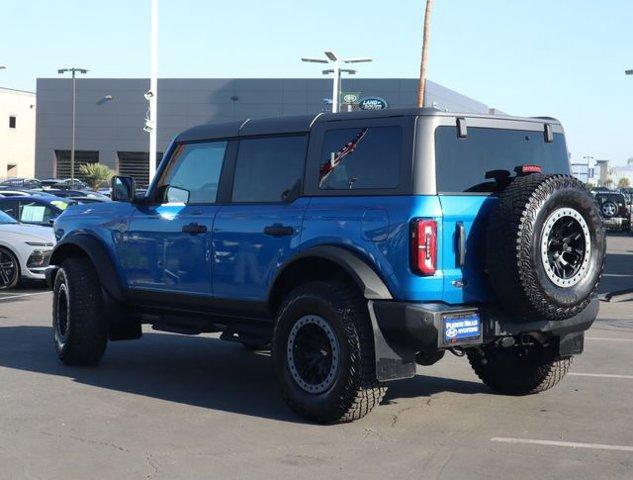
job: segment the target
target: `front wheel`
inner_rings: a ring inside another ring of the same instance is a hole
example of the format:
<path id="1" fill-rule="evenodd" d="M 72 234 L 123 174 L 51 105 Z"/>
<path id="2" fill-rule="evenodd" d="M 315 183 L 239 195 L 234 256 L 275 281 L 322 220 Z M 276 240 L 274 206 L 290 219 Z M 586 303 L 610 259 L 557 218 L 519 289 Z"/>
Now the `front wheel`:
<path id="1" fill-rule="evenodd" d="M 373 338 L 366 305 L 361 295 L 350 286 L 344 283 L 311 282 L 296 289 L 288 296 L 281 307 L 273 337 L 273 355 L 276 372 L 286 401 L 298 414 L 311 420 L 323 423 L 347 422 L 363 417 L 379 404 L 386 390 L 376 379 Z"/>
<path id="2" fill-rule="evenodd" d="M 0 290 L 10 289 L 16 287 L 20 278 L 20 266 L 17 258 L 9 249 L 0 248 Z"/>
<path id="3" fill-rule="evenodd" d="M 544 346 L 537 344 L 529 346 L 519 346 L 507 348 L 488 348 L 481 350 L 471 350 L 467 353 L 470 364 L 477 375 L 488 387 L 500 393 L 512 395 L 524 395 L 538 393 L 550 389 L 559 383 L 568 371 L 572 362 L 572 357 L 560 357 L 554 345 Z"/>
<path id="4" fill-rule="evenodd" d="M 80 258 L 69 258 L 64 260 L 55 278 L 53 294 L 53 341 L 60 360 L 64 363 L 70 365 L 93 365 L 99 362 L 105 350 L 107 342 L 107 323 L 103 313 L 103 296 L 100 283 L 94 267 L 88 259 Z"/>

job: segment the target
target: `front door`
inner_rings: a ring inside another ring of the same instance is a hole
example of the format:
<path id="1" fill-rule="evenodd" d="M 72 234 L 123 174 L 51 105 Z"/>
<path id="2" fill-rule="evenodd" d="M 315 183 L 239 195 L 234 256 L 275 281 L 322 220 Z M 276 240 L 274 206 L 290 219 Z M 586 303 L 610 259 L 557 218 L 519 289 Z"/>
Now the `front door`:
<path id="1" fill-rule="evenodd" d="M 303 219 L 309 199 L 298 197 L 307 148 L 307 135 L 279 136 L 241 139 L 235 165 L 231 201 L 229 205 L 223 206 L 217 215 L 213 232 L 214 254 L 214 291 L 217 298 L 227 300 L 248 300 L 256 302 L 264 302 L 277 269 L 299 246 Z"/>
<path id="2" fill-rule="evenodd" d="M 210 142 L 182 144 L 176 147 L 152 194 L 153 202 L 139 205 L 132 216 L 129 227 L 123 238 L 121 257 L 129 288 L 136 292 L 147 291 L 212 296 L 212 264 L 211 257 L 213 222 L 219 208 L 216 204 L 219 183 L 227 145 L 225 141 Z"/>

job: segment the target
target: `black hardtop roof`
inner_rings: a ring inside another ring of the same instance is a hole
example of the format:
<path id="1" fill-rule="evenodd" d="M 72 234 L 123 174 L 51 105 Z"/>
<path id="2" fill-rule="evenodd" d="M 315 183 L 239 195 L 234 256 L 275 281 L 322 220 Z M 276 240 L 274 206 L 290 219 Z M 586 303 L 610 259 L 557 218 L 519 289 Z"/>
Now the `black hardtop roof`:
<path id="1" fill-rule="evenodd" d="M 271 135 L 289 133 L 305 133 L 310 131 L 313 125 L 321 123 L 348 120 L 412 116 L 447 116 L 452 117 L 508 119 L 544 123 L 558 123 L 556 119 L 545 117 L 536 117 L 532 118 L 464 113 L 443 112 L 434 108 L 395 108 L 375 111 L 358 111 L 335 113 L 324 113 L 305 115 L 247 119 L 243 121 L 238 121 L 199 125 L 185 130 L 176 137 L 177 142 L 195 141 L 243 136 L 266 135 Z"/>

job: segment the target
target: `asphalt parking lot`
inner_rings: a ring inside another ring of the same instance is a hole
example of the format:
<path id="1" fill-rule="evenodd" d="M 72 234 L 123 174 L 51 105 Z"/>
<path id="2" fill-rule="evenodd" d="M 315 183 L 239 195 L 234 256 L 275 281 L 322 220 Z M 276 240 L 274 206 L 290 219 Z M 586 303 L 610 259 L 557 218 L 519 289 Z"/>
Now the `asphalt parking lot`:
<path id="1" fill-rule="evenodd" d="M 599 319 L 587 335 L 584 354 L 576 358 L 570 373 L 557 388 L 536 396 L 514 397 L 496 395 L 478 381 L 465 360 L 450 355 L 432 367 L 419 367 L 416 378 L 392 383 L 383 404 L 367 417 L 349 425 L 321 426 L 305 423 L 288 409 L 279 395 L 269 355 L 246 352 L 241 346 L 220 341 L 213 336 L 189 337 L 149 331 L 138 341 L 111 343 L 99 368 L 72 368 L 61 365 L 53 353 L 50 328 L 50 292 L 31 288 L 0 294 L 0 478 L 197 479 L 369 478 L 486 479 L 497 477 L 515 479 L 633 479 L 633 302 L 603 303 Z M 633 236 L 610 236 L 608 260 L 601 293 L 633 287 Z"/>

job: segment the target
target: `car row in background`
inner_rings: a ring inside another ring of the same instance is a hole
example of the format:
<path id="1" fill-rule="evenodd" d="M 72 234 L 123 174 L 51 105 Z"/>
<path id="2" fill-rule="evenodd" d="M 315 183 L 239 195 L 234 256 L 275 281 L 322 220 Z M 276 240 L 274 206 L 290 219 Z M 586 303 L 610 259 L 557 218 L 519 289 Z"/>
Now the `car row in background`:
<path id="1" fill-rule="evenodd" d="M 16 287 L 22 279 L 39 280 L 44 280 L 44 271 L 48 264 L 55 240 L 52 228 L 35 225 L 23 224 L 0 210 L 0 290 L 3 290 Z"/>
<path id="2" fill-rule="evenodd" d="M 41 180 L 34 178 L 8 178 L 0 182 L 0 187 L 7 187 L 32 190 L 33 189 L 56 188 L 56 189 L 63 188 L 61 189 L 69 188 L 81 190 L 88 190 L 89 186 L 84 182 L 78 179 L 49 179 Z"/>

